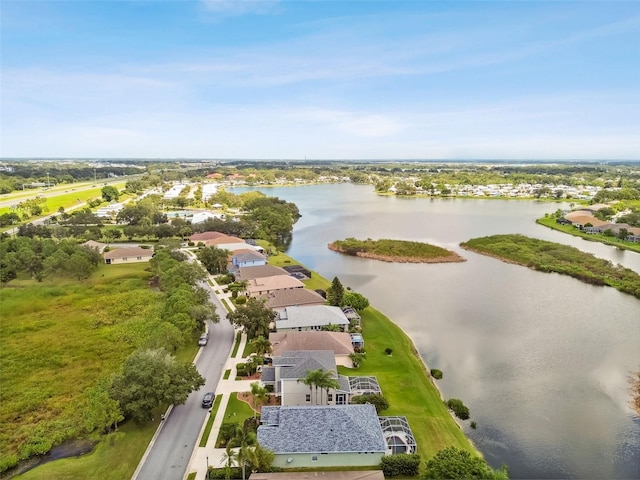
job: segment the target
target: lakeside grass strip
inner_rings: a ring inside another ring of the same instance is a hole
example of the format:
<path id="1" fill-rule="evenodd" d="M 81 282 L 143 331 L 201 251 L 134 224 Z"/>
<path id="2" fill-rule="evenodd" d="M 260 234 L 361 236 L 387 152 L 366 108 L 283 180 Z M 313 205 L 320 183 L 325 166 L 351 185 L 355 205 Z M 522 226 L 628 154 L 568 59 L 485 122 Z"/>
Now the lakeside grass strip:
<path id="1" fill-rule="evenodd" d="M 222 399 L 222 395 L 216 395 L 211 413 L 210 414 L 201 439 L 198 447 L 206 447 L 207 442 L 211 432 L 215 418 L 220 405 Z"/>
<path id="2" fill-rule="evenodd" d="M 581 231 L 577 228 L 571 225 L 558 224 L 555 218 L 551 217 L 544 217 L 536 220 L 536 223 L 552 229 L 578 237 L 582 238 L 588 241 L 597 242 L 609 245 L 614 246 L 620 249 L 633 251 L 640 254 L 640 244 L 622 240 L 616 237 L 610 237 L 603 234 L 589 234 Z"/>
<path id="3" fill-rule="evenodd" d="M 543 272 L 552 272 L 570 276 L 586 283 L 602 286 L 609 286 L 640 299 L 640 275 L 630 269 L 617 265 L 613 265 L 610 261 L 598 258 L 591 254 L 583 252 L 574 247 L 537 239 L 518 234 L 510 235 L 496 235 L 472 239 L 461 244 L 462 248 L 481 254 L 494 257 L 505 262 L 525 266 L 531 269 Z"/>
<path id="4" fill-rule="evenodd" d="M 329 249 L 336 252 L 348 255 L 388 262 L 409 263 L 438 263 L 461 262 L 466 260 L 454 252 L 428 243 L 400 240 L 383 239 L 377 240 L 359 240 L 351 237 L 344 240 L 337 240 L 327 245 Z"/>

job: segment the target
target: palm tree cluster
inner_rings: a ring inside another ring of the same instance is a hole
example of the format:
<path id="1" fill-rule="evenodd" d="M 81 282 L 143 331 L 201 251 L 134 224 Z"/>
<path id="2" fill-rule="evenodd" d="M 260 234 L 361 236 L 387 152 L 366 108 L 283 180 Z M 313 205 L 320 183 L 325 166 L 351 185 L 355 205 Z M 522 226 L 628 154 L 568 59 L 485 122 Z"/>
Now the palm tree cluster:
<path id="1" fill-rule="evenodd" d="M 339 389 L 339 384 L 336 378 L 336 373 L 330 370 L 326 371 L 321 368 L 320 369 L 307 371 L 305 378 L 297 380 L 300 382 L 310 387 L 310 392 L 315 391 L 315 398 L 314 403 L 315 405 L 324 404 L 328 404 L 328 396 L 330 389 Z M 323 402 L 322 395 L 323 390 L 326 392 L 326 396 Z M 318 389 L 320 392 L 320 403 L 318 403 Z"/>

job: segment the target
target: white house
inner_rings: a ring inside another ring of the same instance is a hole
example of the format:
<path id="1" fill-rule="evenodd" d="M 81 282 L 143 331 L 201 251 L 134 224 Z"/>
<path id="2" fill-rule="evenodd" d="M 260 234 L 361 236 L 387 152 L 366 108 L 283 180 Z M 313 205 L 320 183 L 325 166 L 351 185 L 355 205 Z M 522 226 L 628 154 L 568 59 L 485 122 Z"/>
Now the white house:
<path id="1" fill-rule="evenodd" d="M 323 305 L 315 305 L 311 306 L 295 306 L 287 307 L 279 311 L 275 321 L 276 331 L 293 330 L 301 331 L 310 330 L 319 330 L 329 325 L 339 325 L 343 331 L 347 331 L 350 323 L 349 319 L 339 307 Z"/>

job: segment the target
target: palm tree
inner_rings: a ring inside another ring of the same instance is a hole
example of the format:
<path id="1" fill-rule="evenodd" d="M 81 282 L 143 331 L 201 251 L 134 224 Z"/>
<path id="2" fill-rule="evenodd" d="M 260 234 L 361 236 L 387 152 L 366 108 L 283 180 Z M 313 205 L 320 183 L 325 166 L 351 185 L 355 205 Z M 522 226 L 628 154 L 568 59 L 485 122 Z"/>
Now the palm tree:
<path id="1" fill-rule="evenodd" d="M 268 393 L 266 388 L 260 386 L 259 382 L 252 382 L 251 385 L 251 392 L 253 401 L 254 419 L 256 418 L 258 404 L 262 405 L 264 403 L 268 400 Z"/>
<path id="2" fill-rule="evenodd" d="M 316 393 L 314 405 L 315 403 L 317 406 L 317 391 L 322 381 L 323 376 L 323 372 L 322 368 L 317 370 L 307 370 L 305 378 L 296 380 L 297 382 L 301 382 L 306 385 L 310 387 L 310 392 L 315 388 Z"/>
<path id="3" fill-rule="evenodd" d="M 321 369 L 321 376 L 319 376 L 319 380 L 318 387 L 325 390 L 327 395 L 326 398 L 326 404 L 328 404 L 328 396 L 330 389 L 338 389 L 340 386 L 338 382 L 335 377 L 336 376 L 335 372 L 331 371 L 325 371 Z"/>
<path id="4" fill-rule="evenodd" d="M 258 356 L 264 356 L 264 354 L 272 352 L 272 346 L 269 340 L 263 336 L 258 336 L 252 340 L 251 340 L 250 344 Z"/>
<path id="5" fill-rule="evenodd" d="M 223 462 L 225 470 L 225 479 L 230 480 L 231 474 L 231 467 L 237 462 L 238 456 L 237 452 L 231 449 L 231 443 L 227 442 L 225 449 L 225 453 L 223 455 Z"/>
<path id="6" fill-rule="evenodd" d="M 237 461 L 242 468 L 242 478 L 245 480 L 246 466 L 252 460 L 252 450 L 250 447 L 256 444 L 257 439 L 255 433 L 239 425 L 236 430 L 236 434 L 230 442 L 239 447 L 237 454 Z"/>

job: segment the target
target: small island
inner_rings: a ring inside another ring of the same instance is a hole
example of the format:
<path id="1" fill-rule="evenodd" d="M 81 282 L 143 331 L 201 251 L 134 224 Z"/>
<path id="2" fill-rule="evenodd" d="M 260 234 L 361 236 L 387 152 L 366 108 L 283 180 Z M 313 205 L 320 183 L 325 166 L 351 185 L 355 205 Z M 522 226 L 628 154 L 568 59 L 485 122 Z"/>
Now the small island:
<path id="1" fill-rule="evenodd" d="M 348 255 L 388 262 L 407 263 L 438 263 L 461 262 L 466 260 L 454 252 L 437 246 L 419 242 L 385 239 L 375 240 L 370 239 L 360 240 L 353 238 L 348 238 L 344 240 L 337 240 L 327 245 L 330 250 Z"/>
<path id="2" fill-rule="evenodd" d="M 640 299 L 640 276 L 632 270 L 599 258 L 573 247 L 516 234 L 496 235 L 473 239 L 460 244 L 464 249 L 499 259 L 505 262 L 526 266 L 534 270 L 564 274 L 594 285 L 607 285 L 634 296 Z"/>

